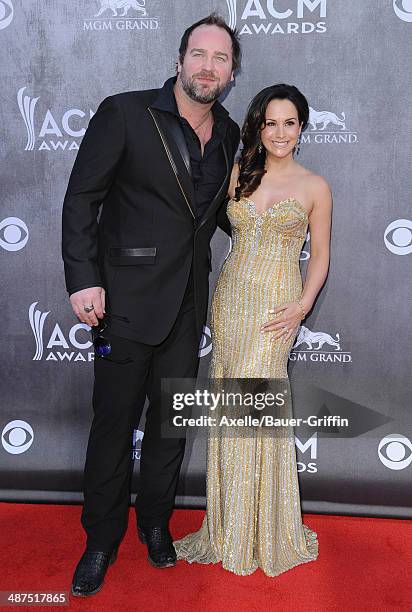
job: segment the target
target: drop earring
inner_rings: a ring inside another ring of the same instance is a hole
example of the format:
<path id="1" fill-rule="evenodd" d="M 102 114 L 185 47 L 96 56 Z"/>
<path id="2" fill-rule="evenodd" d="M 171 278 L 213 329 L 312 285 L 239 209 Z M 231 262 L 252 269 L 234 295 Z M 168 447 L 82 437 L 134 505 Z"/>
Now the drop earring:
<path id="1" fill-rule="evenodd" d="M 259 154 L 261 154 L 263 149 L 262 144 L 261 142 L 260 142 L 257 149 Z"/>
<path id="2" fill-rule="evenodd" d="M 298 156 L 300 151 L 301 140 L 300 139 L 300 134 L 299 137 L 295 146 L 295 152 L 296 156 Z"/>

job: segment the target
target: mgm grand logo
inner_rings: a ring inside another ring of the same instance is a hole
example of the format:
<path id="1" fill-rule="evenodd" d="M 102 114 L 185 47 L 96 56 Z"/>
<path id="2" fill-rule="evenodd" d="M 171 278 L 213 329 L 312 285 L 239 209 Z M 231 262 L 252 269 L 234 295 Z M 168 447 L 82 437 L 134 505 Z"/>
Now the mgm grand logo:
<path id="1" fill-rule="evenodd" d="M 350 352 L 342 350 L 341 345 L 340 334 L 336 332 L 335 337 L 328 333 L 323 331 L 311 331 L 307 326 L 302 325 L 299 330 L 296 340 L 289 357 L 290 361 L 305 361 L 309 360 L 313 362 L 332 363 L 348 363 L 352 361 L 352 357 Z"/>
<path id="2" fill-rule="evenodd" d="M 94 31 L 121 30 L 156 30 L 159 26 L 159 18 L 148 15 L 146 4 L 146 0 L 97 0 L 97 11 L 92 18 L 83 20 L 83 29 Z"/>
<path id="3" fill-rule="evenodd" d="M 328 110 L 319 110 L 309 107 L 310 111 L 308 125 L 308 130 L 301 135 L 301 139 L 302 143 L 330 144 L 353 144 L 358 142 L 358 137 L 355 131 L 348 129 L 345 112 L 336 113 Z"/>

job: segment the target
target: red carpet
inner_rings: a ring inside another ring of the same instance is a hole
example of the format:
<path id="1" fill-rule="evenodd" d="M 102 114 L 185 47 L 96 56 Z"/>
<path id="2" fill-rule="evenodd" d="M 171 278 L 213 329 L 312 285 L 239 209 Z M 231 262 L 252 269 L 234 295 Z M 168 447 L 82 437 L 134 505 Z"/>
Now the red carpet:
<path id="1" fill-rule="evenodd" d="M 190 565 L 180 560 L 175 568 L 160 570 L 152 568 L 146 560 L 146 549 L 137 538 L 131 509 L 128 532 L 120 549 L 118 559 L 108 572 L 103 590 L 89 599 L 70 599 L 70 609 L 156 612 L 189 611 L 193 612 L 300 611 L 309 612 L 379 610 L 412 610 L 412 520 L 376 519 L 322 515 L 305 515 L 305 523 L 318 533 L 319 556 L 317 561 L 301 565 L 275 578 L 268 578 L 259 570 L 250 576 L 240 577 L 224 570 L 218 565 Z M 0 576 L 0 590 L 41 591 L 68 591 L 74 568 L 83 550 L 84 536 L 79 522 L 81 506 L 55 506 L 0 503 L 0 510 L 2 566 Z M 176 510 L 171 521 L 171 531 L 175 538 L 200 527 L 204 512 Z M 21 610 L 54 609 L 37 606 L 17 608 Z"/>

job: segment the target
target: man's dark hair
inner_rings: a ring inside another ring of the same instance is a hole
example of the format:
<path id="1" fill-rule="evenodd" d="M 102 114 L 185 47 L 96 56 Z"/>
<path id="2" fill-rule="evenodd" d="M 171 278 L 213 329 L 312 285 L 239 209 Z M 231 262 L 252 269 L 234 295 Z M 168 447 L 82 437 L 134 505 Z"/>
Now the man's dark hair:
<path id="1" fill-rule="evenodd" d="M 232 42 L 232 70 L 237 71 L 241 65 L 241 50 L 238 31 L 230 28 L 223 18 L 216 13 L 214 12 L 195 23 L 186 29 L 182 37 L 179 48 L 179 59 L 182 64 L 187 50 L 189 38 L 193 31 L 200 26 L 205 25 L 214 25 L 223 29 L 229 34 Z"/>

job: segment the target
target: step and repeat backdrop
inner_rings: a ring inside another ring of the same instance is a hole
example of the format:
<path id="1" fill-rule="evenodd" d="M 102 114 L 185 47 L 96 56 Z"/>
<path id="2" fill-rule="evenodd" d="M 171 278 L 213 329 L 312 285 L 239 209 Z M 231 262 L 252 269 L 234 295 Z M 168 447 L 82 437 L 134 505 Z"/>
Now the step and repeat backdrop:
<path id="1" fill-rule="evenodd" d="M 309 414 L 325 417 L 324 423 L 296 433 L 296 446 L 303 510 L 313 512 L 412 517 L 411 302 L 412 211 L 411 202 L 412 73 L 410 69 L 410 43 L 412 35 L 412 0 L 149 0 L 72 0 L 68 3 L 49 0 L 0 0 L 1 100 L 0 142 L 1 172 L 0 257 L 2 266 L 1 325 L 0 499 L 5 501 L 52 502 L 80 502 L 85 453 L 92 412 L 93 353 L 88 328 L 74 318 L 65 289 L 60 251 L 62 203 L 72 165 L 89 120 L 103 98 L 117 92 L 158 87 L 174 73 L 179 42 L 185 27 L 215 10 L 240 31 L 244 66 L 223 103 L 240 125 L 251 97 L 264 87 L 279 81 L 297 85 L 310 101 L 310 117 L 298 161 L 330 182 L 334 197 L 330 273 L 313 310 L 302 325 L 290 356 L 289 370 L 296 417 Z M 205 499 L 205 435 L 190 435 L 179 484 L 178 505 L 203 507 Z M 231 243 L 219 229 L 213 239 L 213 268 L 210 280 L 212 290 Z M 129 442 L 134 462 L 133 494 L 138 488 L 140 448 L 144 427 L 142 423 Z M 210 330 L 206 324 L 200 348 L 202 374 L 206 374 L 211 350 Z M 310 231 L 300 256 L 303 275 L 310 257 Z M 348 418 L 349 427 L 341 427 L 331 416 Z"/>

